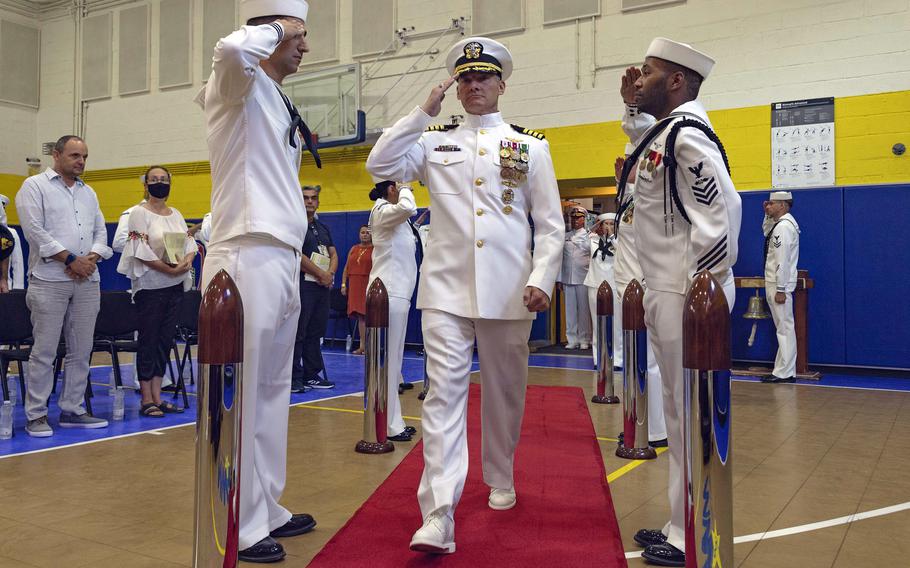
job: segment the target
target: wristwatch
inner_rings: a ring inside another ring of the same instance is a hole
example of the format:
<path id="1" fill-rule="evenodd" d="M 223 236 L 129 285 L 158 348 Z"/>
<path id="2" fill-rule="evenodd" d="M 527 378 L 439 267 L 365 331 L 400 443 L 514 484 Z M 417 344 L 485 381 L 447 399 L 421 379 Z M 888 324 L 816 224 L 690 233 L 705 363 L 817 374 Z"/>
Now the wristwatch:
<path id="1" fill-rule="evenodd" d="M 65 266 L 69 266 L 76 258 L 75 254 L 69 253 L 66 258 L 64 262 Z"/>

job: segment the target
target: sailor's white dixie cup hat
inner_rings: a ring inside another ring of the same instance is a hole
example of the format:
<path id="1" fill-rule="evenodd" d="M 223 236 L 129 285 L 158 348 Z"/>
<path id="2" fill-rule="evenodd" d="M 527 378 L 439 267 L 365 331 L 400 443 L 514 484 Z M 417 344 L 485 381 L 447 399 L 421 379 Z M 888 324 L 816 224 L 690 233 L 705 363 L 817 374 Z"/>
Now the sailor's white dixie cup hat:
<path id="1" fill-rule="evenodd" d="M 288 16 L 297 18 L 306 22 L 308 11 L 308 4 L 306 0 L 241 0 L 239 11 L 240 11 L 240 21 L 245 24 L 249 19 L 267 16 Z"/>
<path id="2" fill-rule="evenodd" d="M 661 37 L 652 40 L 645 57 L 656 57 L 682 66 L 697 72 L 704 80 L 708 77 L 715 63 L 714 59 L 689 45 Z"/>

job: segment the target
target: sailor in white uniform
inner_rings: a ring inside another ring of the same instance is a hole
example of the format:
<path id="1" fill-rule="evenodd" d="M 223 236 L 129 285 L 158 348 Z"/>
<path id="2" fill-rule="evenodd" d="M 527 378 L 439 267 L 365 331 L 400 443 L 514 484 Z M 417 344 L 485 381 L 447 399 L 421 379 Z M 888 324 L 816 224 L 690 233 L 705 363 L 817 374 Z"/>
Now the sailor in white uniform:
<path id="1" fill-rule="evenodd" d="M 585 283 L 591 259 L 589 230 L 585 227 L 586 210 L 577 206 L 570 209 L 569 216 L 570 230 L 566 232 L 560 273 L 557 279 L 564 293 L 565 301 L 565 325 L 567 342 L 566 349 L 587 349 L 592 341 L 592 323 L 590 319 L 589 301 Z"/>
<path id="2" fill-rule="evenodd" d="M 723 287 L 729 306 L 732 310 L 735 294 L 732 267 L 736 260 L 741 219 L 741 201 L 730 178 L 722 148 L 712 131 L 705 109 L 696 99 L 702 82 L 715 64 L 713 59 L 689 46 L 659 37 L 650 44 L 640 76 L 634 79 L 634 100 L 640 113 L 650 115 L 656 122 L 640 135 L 634 131 L 630 137 L 637 146 L 627 163 L 620 181 L 620 193 L 632 167 L 636 170 L 633 229 L 646 289 L 644 297 L 646 323 L 663 380 L 663 398 L 669 446 L 669 477 L 670 521 L 660 530 L 644 529 L 635 534 L 635 541 L 646 547 L 642 555 L 649 562 L 670 566 L 685 566 L 685 477 L 683 425 L 684 415 L 684 382 L 682 360 L 682 317 L 685 294 L 694 274 L 708 269 Z"/>
<path id="3" fill-rule="evenodd" d="M 204 109 L 212 173 L 212 232 L 201 283 L 203 290 L 219 270 L 227 270 L 240 291 L 244 306 L 244 379 L 239 544 L 241 561 L 276 562 L 285 556 L 284 548 L 274 539 L 310 532 L 316 523 L 308 514 L 293 514 L 278 503 L 286 482 L 287 435 L 292 355 L 299 312 L 300 253 L 307 227 L 307 216 L 298 177 L 301 149 L 305 143 L 319 163 L 309 132 L 292 103 L 280 90 L 281 81 L 296 70 L 308 49 L 305 24 L 309 5 L 303 0 L 241 0 L 239 10 L 242 27 L 216 43 L 210 77 L 196 100 Z"/>
<path id="4" fill-rule="evenodd" d="M 776 329 L 778 345 L 774 368 L 771 376 L 763 378 L 762 382 L 778 383 L 795 381 L 797 348 L 793 312 L 792 294 L 796 287 L 800 229 L 791 211 L 793 201 L 791 191 L 777 191 L 770 194 L 770 199 L 764 203 L 765 220 L 763 224 L 765 239 L 764 251 L 765 259 L 765 283 L 766 297 Z"/>
<path id="5" fill-rule="evenodd" d="M 417 268 L 416 257 L 417 237 L 408 219 L 417 212 L 417 208 L 412 191 L 408 185 L 398 185 L 392 181 L 378 181 L 369 195 L 376 202 L 370 213 L 369 222 L 373 246 L 371 271 L 369 277 L 370 285 L 377 278 L 381 279 L 387 291 L 389 299 L 388 349 L 386 362 L 388 379 L 387 397 L 388 439 L 398 442 L 410 441 L 416 429 L 406 425 L 402 417 L 398 386 L 400 379 L 407 326 L 412 297 L 417 278 Z"/>
<path id="6" fill-rule="evenodd" d="M 424 471 L 417 494 L 424 522 L 411 541 L 411 549 L 435 553 L 454 553 L 454 512 L 464 486 L 468 465 L 466 410 L 473 345 L 476 338 L 482 381 L 482 448 L 484 481 L 490 487 L 489 506 L 497 510 L 512 508 L 516 501 L 512 467 L 524 409 L 530 328 L 537 312 L 547 310 L 560 263 L 565 229 L 549 147 L 542 134 L 503 122 L 497 105 L 512 69 L 511 55 L 505 46 L 489 38 L 475 37 L 459 41 L 446 58 L 451 76 L 432 90 L 426 102 L 384 132 L 368 157 L 367 168 L 376 178 L 421 181 L 429 188 L 433 214 L 429 252 L 421 267 L 417 306 L 420 310 L 431 386 L 423 406 Z M 427 128 L 440 111 L 445 91 L 457 80 L 457 96 L 466 111 L 464 124 Z M 534 224 L 533 239 L 528 217 Z"/>
<path id="7" fill-rule="evenodd" d="M 10 289 L 25 289 L 25 271 L 23 255 L 21 246 L 22 240 L 16 228 L 8 227 L 8 221 L 6 209 L 11 200 L 5 195 L 0 195 L 0 225 L 6 226 L 11 233 L 14 244 L 13 250 L 9 257 L 9 265 L 7 273 L 7 284 Z"/>
<path id="8" fill-rule="evenodd" d="M 590 246 L 589 244 L 590 264 L 584 283 L 586 289 L 593 331 L 592 351 L 595 364 L 598 356 L 596 341 L 598 330 L 597 303 L 597 293 L 602 282 L 606 280 L 609 284 L 614 294 L 614 310 L 617 305 L 615 297 L 616 283 L 614 271 L 615 252 L 614 223 L 614 215 L 609 212 L 598 215 L 596 223 L 589 234 Z M 622 367 L 622 345 L 621 312 L 614 311 L 613 324 L 613 367 Z"/>

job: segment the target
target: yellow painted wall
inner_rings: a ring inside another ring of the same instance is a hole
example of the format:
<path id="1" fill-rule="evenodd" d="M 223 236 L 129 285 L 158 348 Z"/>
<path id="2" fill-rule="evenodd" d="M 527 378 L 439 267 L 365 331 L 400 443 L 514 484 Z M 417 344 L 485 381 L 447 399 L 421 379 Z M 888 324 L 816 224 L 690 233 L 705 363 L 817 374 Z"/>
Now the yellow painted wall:
<path id="1" fill-rule="evenodd" d="M 910 143 L 910 94 L 910 90 L 835 99 L 836 185 L 849 185 L 910 182 L 910 155 L 894 156 L 890 147 L 896 142 Z M 614 158 L 623 152 L 626 139 L 617 121 L 546 129 L 558 180 L 574 188 L 572 195 L 580 192 L 586 196 L 611 193 L 613 189 L 604 185 L 604 179 L 612 177 Z M 770 105 L 712 111 L 710 117 L 727 150 L 734 181 L 739 190 L 768 189 L 771 183 L 770 136 Z M 323 170 L 318 170 L 307 155 L 300 171 L 301 184 L 321 184 L 321 211 L 367 210 L 372 205 L 367 196 L 373 184 L 364 166 L 369 147 L 349 147 L 323 150 Z M 106 220 L 115 221 L 124 209 L 138 202 L 142 195 L 139 177 L 144 171 L 144 166 L 112 170 L 90 171 L 84 177 L 97 191 Z M 174 179 L 171 203 L 187 217 L 200 217 L 209 210 L 210 179 L 208 162 L 170 164 Z M 0 192 L 13 198 L 24 177 L 0 173 Z M 429 204 L 427 192 L 417 190 L 418 206 Z M 10 207 L 10 223 L 17 223 L 15 211 Z"/>

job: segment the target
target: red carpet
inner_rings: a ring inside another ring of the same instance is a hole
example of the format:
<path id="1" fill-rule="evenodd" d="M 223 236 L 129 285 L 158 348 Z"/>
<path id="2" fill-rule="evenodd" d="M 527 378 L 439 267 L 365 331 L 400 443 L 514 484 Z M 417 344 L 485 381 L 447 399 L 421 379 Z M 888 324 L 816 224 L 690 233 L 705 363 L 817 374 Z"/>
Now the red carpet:
<path id="1" fill-rule="evenodd" d="M 521 440 L 517 451 L 515 475 L 518 503 L 511 511 L 493 511 L 487 507 L 488 487 L 483 483 L 480 456 L 480 387 L 471 385 L 468 425 L 470 464 L 467 482 L 455 515 L 456 553 L 440 556 L 411 552 L 408 547 L 412 534 L 422 523 L 415 493 L 423 467 L 422 444 L 418 444 L 346 524 L 311 562 L 310 567 L 421 567 L 425 566 L 466 567 L 570 567 L 595 566 L 600 568 L 627 567 L 602 459 L 581 388 L 529 386 Z M 396 452 L 406 448 L 405 444 L 397 444 Z"/>

